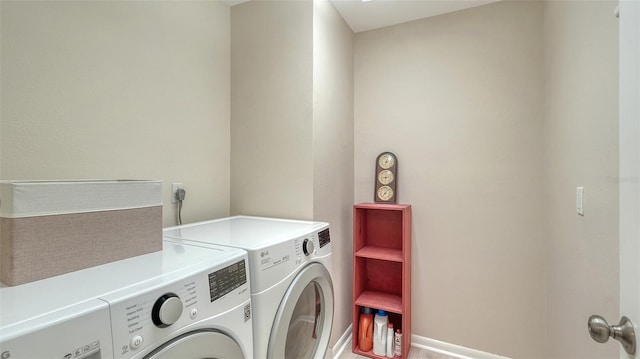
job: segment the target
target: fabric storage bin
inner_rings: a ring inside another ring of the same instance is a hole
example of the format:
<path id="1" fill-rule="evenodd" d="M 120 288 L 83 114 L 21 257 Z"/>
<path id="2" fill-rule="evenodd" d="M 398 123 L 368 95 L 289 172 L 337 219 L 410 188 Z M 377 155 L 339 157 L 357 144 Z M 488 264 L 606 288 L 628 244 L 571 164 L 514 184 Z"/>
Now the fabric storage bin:
<path id="1" fill-rule="evenodd" d="M 151 252 L 162 250 L 162 181 L 115 180 L 86 181 L 0 181 L 0 281 L 7 285 L 17 285 Z"/>

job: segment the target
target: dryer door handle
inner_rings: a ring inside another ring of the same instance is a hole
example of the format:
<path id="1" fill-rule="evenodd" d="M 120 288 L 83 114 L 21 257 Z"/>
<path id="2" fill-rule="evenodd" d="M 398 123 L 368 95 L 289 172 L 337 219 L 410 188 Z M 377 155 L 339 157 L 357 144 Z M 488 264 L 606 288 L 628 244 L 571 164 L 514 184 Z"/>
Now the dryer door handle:
<path id="1" fill-rule="evenodd" d="M 313 331 L 312 336 L 313 339 L 317 339 L 318 326 L 319 322 L 319 318 L 322 311 L 322 299 L 318 289 L 318 285 L 314 282 L 315 300 L 315 312 L 314 327 Z"/>

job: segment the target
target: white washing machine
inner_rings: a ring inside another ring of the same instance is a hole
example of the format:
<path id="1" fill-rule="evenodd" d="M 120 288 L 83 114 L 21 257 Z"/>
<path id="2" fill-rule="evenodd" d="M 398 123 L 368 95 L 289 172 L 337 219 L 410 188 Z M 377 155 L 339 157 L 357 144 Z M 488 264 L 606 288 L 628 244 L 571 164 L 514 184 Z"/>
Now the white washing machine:
<path id="1" fill-rule="evenodd" d="M 113 358 L 123 359 L 140 358 L 253 358 L 250 288 L 246 251 L 225 247 L 200 248 L 164 241 L 163 250 L 18 286 L 0 288 L 0 359 L 27 358 L 92 359 Z"/>
<path id="2" fill-rule="evenodd" d="M 253 307 L 254 353 L 256 359 L 307 358 L 323 359 L 328 346 L 333 321 L 334 301 L 331 274 L 331 244 L 328 223 L 241 216 L 232 217 L 167 228 L 163 231 L 165 238 L 172 238 L 184 244 L 217 244 L 248 250 L 251 284 L 251 298 Z"/>
<path id="3" fill-rule="evenodd" d="M 59 359 L 94 359 L 113 358 L 112 338 L 108 304 L 100 300 L 66 296 L 66 293 L 39 281 L 41 285 L 26 285 L 29 289 L 16 291 L 0 287 L 0 358 L 5 359 L 23 358 L 34 359 L 54 358 Z"/>

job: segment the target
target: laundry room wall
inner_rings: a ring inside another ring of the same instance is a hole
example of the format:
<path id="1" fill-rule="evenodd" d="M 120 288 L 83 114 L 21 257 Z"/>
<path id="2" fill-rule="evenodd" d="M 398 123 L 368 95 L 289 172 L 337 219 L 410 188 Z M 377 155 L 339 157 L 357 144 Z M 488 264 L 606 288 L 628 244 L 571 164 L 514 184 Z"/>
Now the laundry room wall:
<path id="1" fill-rule="evenodd" d="M 231 15 L 231 213 L 306 219 L 313 219 L 313 3 L 309 1 L 251 1 L 232 7 Z"/>
<path id="2" fill-rule="evenodd" d="M 593 314 L 598 314 L 617 325 L 619 318 L 619 292 L 618 193 L 620 181 L 618 174 L 618 20 L 613 14 L 618 1 L 590 1 L 566 2 L 546 1 L 545 6 L 545 92 L 546 100 L 545 131 L 545 162 L 547 233 L 547 318 L 548 326 L 546 342 L 550 344 L 547 358 L 617 358 L 620 347 L 615 343 L 599 344 L 592 340 L 586 330 L 587 319 Z M 577 186 L 585 187 L 584 216 L 577 215 L 575 204 Z"/>
<path id="3" fill-rule="evenodd" d="M 503 1 L 496 3 L 403 24 L 355 34 L 355 202 L 372 202 L 375 158 L 381 151 L 393 151 L 399 158 L 398 202 L 411 204 L 413 215 L 412 248 L 412 330 L 415 335 L 516 358 L 543 358 L 545 353 L 545 244 L 543 226 L 543 129 L 544 107 L 543 84 L 543 2 Z"/>
<path id="4" fill-rule="evenodd" d="M 220 1 L 188 2 L 82 1 L 1 1 L 1 24 L 0 171 L 2 179 L 158 179 L 164 180 L 164 225 L 175 225 L 175 207 L 169 196 L 172 181 L 184 183 L 187 193 L 182 215 L 185 223 L 229 214 L 230 148 L 229 7 Z"/>
<path id="5" fill-rule="evenodd" d="M 340 337 L 352 323 L 352 257 L 353 253 L 352 236 L 352 209 L 354 194 L 354 169 L 353 78 L 353 46 L 354 34 L 328 0 L 314 0 L 313 32 L 313 94 L 314 112 L 313 129 L 314 189 L 313 216 L 314 220 L 329 222 L 331 226 L 334 294 L 335 303 L 332 336 L 328 347 L 333 348 Z"/>
<path id="6" fill-rule="evenodd" d="M 351 320 L 351 281 L 352 253 L 353 153 L 353 33 L 328 0 L 290 1 L 252 1 L 233 6 L 231 12 L 231 213 L 318 220 L 330 223 L 332 240 L 335 313 L 330 349 L 348 328 Z"/>

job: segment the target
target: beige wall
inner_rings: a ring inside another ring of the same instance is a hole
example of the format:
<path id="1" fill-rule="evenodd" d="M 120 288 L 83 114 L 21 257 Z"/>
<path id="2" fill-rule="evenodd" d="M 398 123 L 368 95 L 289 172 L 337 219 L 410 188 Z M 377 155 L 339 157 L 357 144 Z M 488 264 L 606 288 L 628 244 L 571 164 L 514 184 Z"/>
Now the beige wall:
<path id="1" fill-rule="evenodd" d="M 617 25 L 611 1 L 513 2 L 495 4 L 355 35 L 355 89 L 356 201 L 370 201 L 373 185 L 371 175 L 375 156 L 386 149 L 397 153 L 400 160 L 399 200 L 414 205 L 413 248 L 413 303 L 414 334 L 517 358 L 600 358 L 617 356 L 617 345 L 599 345 L 591 340 L 586 331 L 587 316 L 596 313 L 618 320 L 618 228 Z M 576 186 L 585 186 L 585 217 L 575 213 Z"/>
<path id="2" fill-rule="evenodd" d="M 327 0 L 311 2 L 254 2 L 234 7 L 234 20 L 231 26 L 229 8 L 219 2 L 21 2 L 2 2 L 2 116 L 1 167 L 3 179 L 116 178 L 163 178 L 165 187 L 164 225 L 175 224 L 175 206 L 170 204 L 169 189 L 172 182 L 183 182 L 188 190 L 182 219 L 187 222 L 225 216 L 232 212 L 323 220 L 331 222 L 335 257 L 334 272 L 351 272 L 351 209 L 353 195 L 353 34 Z M 350 323 L 351 276 L 338 276 L 334 284 L 337 303 L 332 346 Z M 271 18 L 263 16 L 266 5 Z M 230 31 L 234 36 L 232 48 Z"/>
<path id="3" fill-rule="evenodd" d="M 332 346 L 349 324 L 351 292 L 351 203 L 372 200 L 374 158 L 388 149 L 400 156 L 399 200 L 413 205 L 413 334 L 513 357 L 614 357 L 617 345 L 590 342 L 585 328 L 588 315 L 595 313 L 617 320 L 617 126 L 617 31 L 611 2 L 503 2 L 387 28 L 352 35 L 327 1 L 270 3 L 260 2 L 235 6 L 232 11 L 220 2 L 1 2 L 0 179 L 111 178 L 163 178 L 165 189 L 164 224 L 175 224 L 175 208 L 168 197 L 171 182 L 184 182 L 188 189 L 183 218 L 186 222 L 225 216 L 232 212 L 326 220 L 332 224 L 336 308 Z M 575 186 L 585 186 L 585 217 L 574 214 Z M 355 55 L 355 70 L 349 68 L 350 57 Z"/>
<path id="4" fill-rule="evenodd" d="M 353 177 L 353 33 L 327 0 L 293 2 L 273 1 L 253 1 L 232 7 L 231 13 L 231 104 L 231 136 L 232 140 L 231 163 L 231 213 L 247 214 L 320 220 L 330 222 L 332 236 L 335 312 L 330 348 L 351 323 L 351 280 Z"/>
<path id="5" fill-rule="evenodd" d="M 313 1 L 252 1 L 235 6 L 231 10 L 231 213 L 309 219 L 313 219 L 313 58 Z"/>
<path id="6" fill-rule="evenodd" d="M 618 21 L 613 14 L 616 2 L 606 1 L 557 2 L 550 1 L 545 3 L 545 86 L 546 108 L 544 142 L 545 155 L 547 234 L 547 262 L 548 338 L 550 358 L 618 358 L 619 345 L 610 343 L 600 345 L 590 339 L 586 332 L 587 317 L 598 313 L 617 325 L 619 293 L 618 262 Z M 576 186 L 585 186 L 585 216 L 577 215 L 575 209 L 575 190 Z"/>
<path id="7" fill-rule="evenodd" d="M 0 166 L 3 179 L 162 179 L 164 183 L 164 225 L 175 225 L 175 208 L 169 197 L 172 182 L 182 182 L 186 185 L 187 195 L 183 211 L 183 221 L 187 222 L 229 215 L 229 8 L 220 2 L 13 2 L 1 1 L 1 117 Z"/>
<path id="8" fill-rule="evenodd" d="M 543 70 L 542 2 L 500 2 L 494 4 L 381 29 L 355 34 L 355 202 L 372 201 L 374 162 L 377 155 L 386 150 L 394 152 L 399 158 L 398 202 L 413 205 L 412 272 L 412 329 L 414 334 L 480 350 L 520 358 L 543 357 L 546 337 L 543 208 Z"/>
<path id="9" fill-rule="evenodd" d="M 314 78 L 313 87 L 314 118 L 313 123 L 313 156 L 314 168 L 313 205 L 314 219 L 331 223 L 334 293 L 335 302 L 334 321 L 330 346 L 331 348 L 351 324 L 352 276 L 352 216 L 354 172 L 353 91 L 353 33 L 328 0 L 314 0 L 313 33 L 314 54 L 313 59 Z"/>

